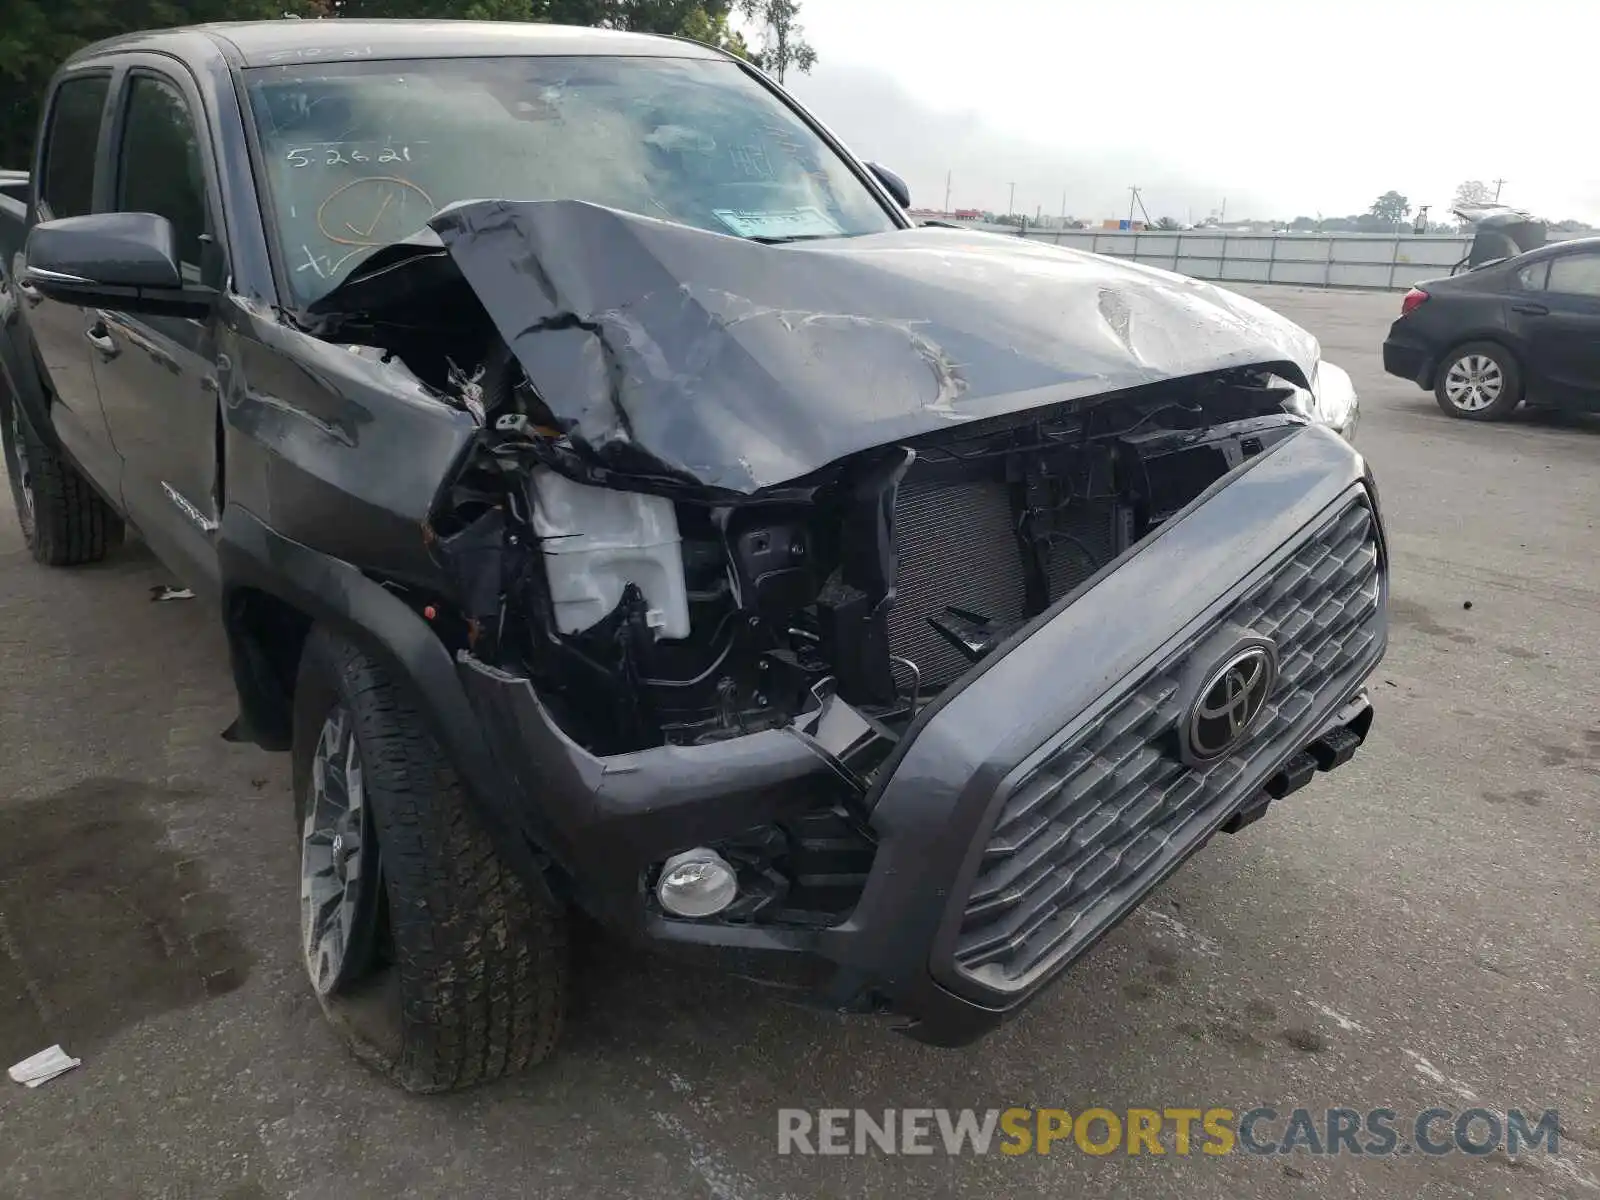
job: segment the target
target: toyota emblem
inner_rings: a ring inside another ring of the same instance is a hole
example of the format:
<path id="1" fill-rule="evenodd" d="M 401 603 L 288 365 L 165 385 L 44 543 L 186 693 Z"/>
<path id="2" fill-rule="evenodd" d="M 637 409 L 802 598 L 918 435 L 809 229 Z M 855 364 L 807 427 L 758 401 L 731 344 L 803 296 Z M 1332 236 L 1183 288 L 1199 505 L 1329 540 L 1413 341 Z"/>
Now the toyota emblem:
<path id="1" fill-rule="evenodd" d="M 1208 675 L 1189 711 L 1185 725 L 1187 757 L 1198 762 L 1210 762 L 1226 756 L 1247 737 L 1257 722 L 1271 694 L 1278 670 L 1276 655 L 1271 644 L 1257 643 L 1242 648 Z"/>

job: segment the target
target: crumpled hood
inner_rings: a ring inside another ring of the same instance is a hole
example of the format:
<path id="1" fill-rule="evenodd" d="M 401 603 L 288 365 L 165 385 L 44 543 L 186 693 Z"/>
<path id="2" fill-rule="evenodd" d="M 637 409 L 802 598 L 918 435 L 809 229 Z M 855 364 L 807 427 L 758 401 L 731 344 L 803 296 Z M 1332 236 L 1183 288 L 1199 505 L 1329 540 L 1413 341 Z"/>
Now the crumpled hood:
<path id="1" fill-rule="evenodd" d="M 1019 238 L 926 227 L 853 238 L 768 245 L 578 202 L 472 201 L 445 208 L 429 223 L 577 450 L 625 470 L 645 461 L 709 487 L 745 493 L 801 477 L 851 453 L 974 420 L 1237 366 L 1274 363 L 1294 382 L 1309 385 L 1320 348 L 1309 333 L 1253 301 L 1172 273 Z M 396 257 L 381 253 L 317 308 L 338 308 L 341 292 L 391 268 Z"/>

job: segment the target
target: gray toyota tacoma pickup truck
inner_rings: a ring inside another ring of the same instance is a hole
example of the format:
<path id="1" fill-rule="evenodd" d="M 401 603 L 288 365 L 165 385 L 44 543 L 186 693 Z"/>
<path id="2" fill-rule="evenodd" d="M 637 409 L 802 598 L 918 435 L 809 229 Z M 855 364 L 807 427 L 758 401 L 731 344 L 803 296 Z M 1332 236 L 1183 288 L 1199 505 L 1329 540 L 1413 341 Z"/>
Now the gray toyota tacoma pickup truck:
<path id="1" fill-rule="evenodd" d="M 1386 648 L 1386 553 L 1373 478 L 1349 439 L 1358 412 L 1350 381 L 1305 331 L 1251 301 L 1173 274 L 1024 240 L 910 223 L 899 177 L 862 161 L 749 64 L 688 41 L 554 27 L 337 21 L 221 25 L 136 34 L 84 48 L 53 79 L 31 170 L 0 177 L 5 467 L 33 558 L 63 568 L 104 557 L 130 528 L 215 610 L 226 632 L 240 710 L 224 736 L 292 755 L 303 958 L 320 1003 L 360 1055 L 412 1090 L 464 1087 L 537 1062 L 556 1046 L 566 1000 L 568 922 L 580 911 L 619 935 L 797 990 L 835 1009 L 892 1015 L 909 1036 L 944 1046 L 969 1042 L 1023 1008 L 1219 830 L 1232 832 L 1357 751 L 1373 720 L 1364 684 Z"/>

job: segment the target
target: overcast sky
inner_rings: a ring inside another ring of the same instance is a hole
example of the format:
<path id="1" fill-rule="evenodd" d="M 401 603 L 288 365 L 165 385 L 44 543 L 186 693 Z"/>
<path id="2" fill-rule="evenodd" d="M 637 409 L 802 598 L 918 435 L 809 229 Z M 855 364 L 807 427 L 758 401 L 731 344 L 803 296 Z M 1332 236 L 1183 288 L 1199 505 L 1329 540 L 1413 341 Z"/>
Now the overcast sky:
<path id="1" fill-rule="evenodd" d="M 1142 0 L 1094 5 L 1053 0 L 803 0 L 801 22 L 821 61 L 810 77 L 791 72 L 785 83 L 856 151 L 904 174 L 918 206 L 942 207 L 949 169 L 952 206 L 1004 210 L 1014 180 L 1018 211 L 1068 212 L 1089 219 L 1128 215 L 1128 184 L 1140 184 L 1151 216 L 1198 220 L 1227 201 L 1229 217 L 1332 216 L 1364 211 L 1378 194 L 1393 187 L 1443 219 L 1457 182 L 1504 177 L 1502 199 L 1555 220 L 1574 216 L 1600 225 L 1600 156 L 1594 137 L 1600 69 L 1600 7 L 1595 0 L 1454 0 Z"/>

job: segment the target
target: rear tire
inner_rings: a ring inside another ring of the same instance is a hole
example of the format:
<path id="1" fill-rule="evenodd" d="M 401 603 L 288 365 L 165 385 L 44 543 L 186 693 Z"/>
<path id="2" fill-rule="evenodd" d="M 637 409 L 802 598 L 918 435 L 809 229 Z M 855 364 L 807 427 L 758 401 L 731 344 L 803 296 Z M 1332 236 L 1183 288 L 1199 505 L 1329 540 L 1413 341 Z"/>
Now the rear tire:
<path id="1" fill-rule="evenodd" d="M 323 1011 L 359 1057 L 411 1092 L 443 1092 L 485 1083 L 542 1061 L 554 1050 L 563 1023 L 568 965 L 566 912 L 552 899 L 529 888 L 499 857 L 472 810 L 459 780 L 417 712 L 380 664 L 337 635 L 318 627 L 306 639 L 294 700 L 294 783 L 302 856 L 302 950 Z M 360 793 L 352 815 L 318 832 L 333 777 L 345 778 L 347 795 Z M 318 912 L 343 911 L 346 927 L 330 942 L 316 924 Z M 330 884 L 329 847 L 349 863 Z M 327 945 L 336 943 L 338 960 L 330 965 Z"/>
<path id="2" fill-rule="evenodd" d="M 1456 347 L 1441 357 L 1434 388 L 1437 404 L 1448 415 L 1465 420 L 1490 421 L 1505 419 L 1522 401 L 1523 385 L 1517 360 L 1505 347 L 1493 342 L 1472 342 Z"/>
<path id="3" fill-rule="evenodd" d="M 0 404 L 0 439 L 3 443 L 4 459 L 18 520 L 33 560 L 48 566 L 77 566 L 101 561 L 124 540 L 124 523 L 60 451 L 36 435 L 21 405 L 12 397 Z"/>

